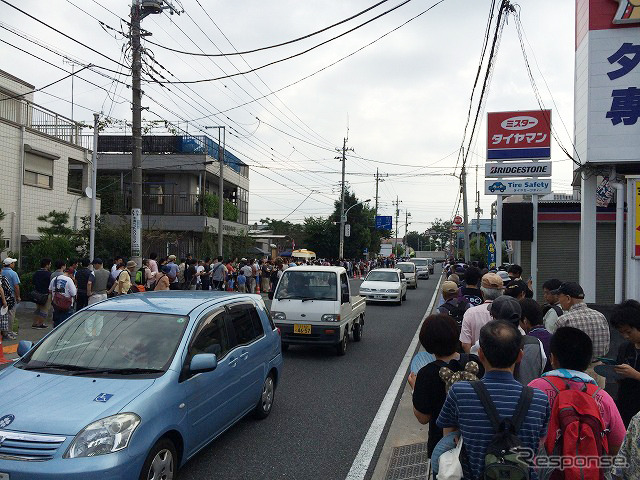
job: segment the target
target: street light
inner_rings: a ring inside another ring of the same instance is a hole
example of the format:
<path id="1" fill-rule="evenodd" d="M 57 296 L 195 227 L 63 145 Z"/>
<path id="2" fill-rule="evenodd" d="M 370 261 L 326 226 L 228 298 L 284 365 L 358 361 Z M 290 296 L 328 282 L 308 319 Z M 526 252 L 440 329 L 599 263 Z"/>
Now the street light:
<path id="1" fill-rule="evenodd" d="M 339 259 L 342 259 L 344 255 L 344 225 L 347 220 L 347 215 L 350 210 L 355 207 L 362 204 L 367 203 L 371 201 L 371 199 L 368 199 L 357 203 L 348 208 L 344 213 L 340 220 L 340 232 L 339 255 Z"/>

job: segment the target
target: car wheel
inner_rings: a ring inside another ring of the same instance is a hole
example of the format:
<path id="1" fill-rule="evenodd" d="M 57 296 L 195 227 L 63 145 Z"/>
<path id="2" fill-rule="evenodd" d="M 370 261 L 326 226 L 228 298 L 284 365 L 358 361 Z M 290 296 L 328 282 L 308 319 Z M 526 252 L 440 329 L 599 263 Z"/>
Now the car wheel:
<path id="1" fill-rule="evenodd" d="M 403 301 L 401 296 L 400 298 L 396 303 L 397 306 L 401 306 Z"/>
<path id="2" fill-rule="evenodd" d="M 353 338 L 354 342 L 358 342 L 362 340 L 363 330 L 363 326 L 362 319 L 360 319 L 360 322 L 354 325 L 353 334 Z"/>
<path id="3" fill-rule="evenodd" d="M 290 344 L 288 343 L 281 343 L 281 351 L 285 352 L 289 350 Z"/>
<path id="4" fill-rule="evenodd" d="M 402 296 L 402 300 L 405 301 L 406 301 L 407 296 L 407 292 L 405 291 L 404 295 Z"/>
<path id="5" fill-rule="evenodd" d="M 343 356 L 346 354 L 349 338 L 348 326 L 347 328 L 346 326 L 344 335 L 342 339 L 336 348 L 338 357 L 339 356 Z"/>
<path id="6" fill-rule="evenodd" d="M 151 449 L 143 465 L 142 471 L 140 475 L 140 480 L 177 480 L 177 453 L 174 445 L 168 438 L 162 438 Z"/>
<path id="7" fill-rule="evenodd" d="M 269 374 L 266 378 L 264 382 L 260 398 L 254 410 L 254 414 L 257 419 L 264 419 L 268 417 L 272 408 L 274 400 L 275 392 L 275 383 L 271 374 Z"/>

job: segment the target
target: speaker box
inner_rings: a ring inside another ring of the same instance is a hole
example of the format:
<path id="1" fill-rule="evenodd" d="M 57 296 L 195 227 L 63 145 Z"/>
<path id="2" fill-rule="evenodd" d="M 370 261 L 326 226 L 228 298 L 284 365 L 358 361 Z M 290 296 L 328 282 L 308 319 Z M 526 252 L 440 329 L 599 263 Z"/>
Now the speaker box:
<path id="1" fill-rule="evenodd" d="M 533 241 L 533 203 L 503 203 L 502 220 L 502 236 L 503 240 L 510 240 Z"/>

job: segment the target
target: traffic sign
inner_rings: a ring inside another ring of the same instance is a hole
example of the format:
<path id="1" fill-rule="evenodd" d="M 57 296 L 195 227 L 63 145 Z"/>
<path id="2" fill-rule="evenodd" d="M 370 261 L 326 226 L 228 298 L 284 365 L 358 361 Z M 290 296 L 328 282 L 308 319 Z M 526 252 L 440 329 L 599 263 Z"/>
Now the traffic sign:
<path id="1" fill-rule="evenodd" d="M 392 230 L 393 226 L 393 223 L 392 216 L 376 216 L 376 229 L 385 230 Z"/>
<path id="2" fill-rule="evenodd" d="M 508 163 L 487 163 L 485 166 L 485 178 L 520 177 L 547 177 L 551 176 L 552 170 L 552 162 L 510 162 Z"/>
<path id="3" fill-rule="evenodd" d="M 458 216 L 454 217 L 453 222 L 455 225 L 461 225 L 463 222 L 463 218 L 461 216 L 457 215 Z"/>
<path id="4" fill-rule="evenodd" d="M 521 195 L 544 194 L 551 193 L 551 180 L 547 179 L 527 179 L 523 180 L 485 180 L 485 195 Z"/>

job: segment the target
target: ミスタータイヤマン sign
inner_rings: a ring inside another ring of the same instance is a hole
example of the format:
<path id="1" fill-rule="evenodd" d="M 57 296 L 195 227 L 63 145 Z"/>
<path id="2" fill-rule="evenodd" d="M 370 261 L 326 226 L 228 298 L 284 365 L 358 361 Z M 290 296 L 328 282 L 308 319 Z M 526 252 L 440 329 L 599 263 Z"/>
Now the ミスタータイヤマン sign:
<path id="1" fill-rule="evenodd" d="M 551 158 L 551 110 L 532 110 L 527 111 L 493 112 L 488 113 L 487 160 L 516 160 L 547 159 Z"/>
<path id="2" fill-rule="evenodd" d="M 487 163 L 485 167 L 485 178 L 492 178 L 515 177 L 547 177 L 551 176 L 552 170 L 552 162 L 535 162 L 531 163 L 517 162 L 518 163 L 510 162 L 508 163 Z"/>
<path id="3" fill-rule="evenodd" d="M 547 194 L 551 193 L 551 179 L 525 179 L 523 180 L 485 180 L 485 195 L 520 195 Z"/>

